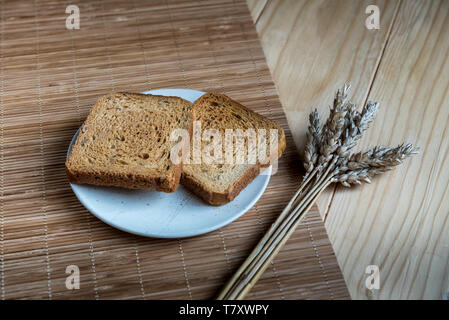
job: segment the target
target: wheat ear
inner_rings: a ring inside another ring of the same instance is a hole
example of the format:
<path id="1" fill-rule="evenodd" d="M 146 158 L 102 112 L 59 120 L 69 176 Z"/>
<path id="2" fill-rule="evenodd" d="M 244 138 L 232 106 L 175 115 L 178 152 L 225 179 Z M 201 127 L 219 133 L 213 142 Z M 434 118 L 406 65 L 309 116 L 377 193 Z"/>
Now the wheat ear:
<path id="1" fill-rule="evenodd" d="M 220 292 L 217 299 L 243 299 L 250 290 L 305 216 L 307 212 L 324 189 L 332 183 L 336 182 L 348 187 L 354 184 L 370 183 L 372 178 L 376 175 L 389 170 L 402 163 L 405 158 L 417 153 L 418 149 L 410 144 L 402 144 L 394 148 L 378 146 L 366 152 L 350 153 L 374 119 L 379 103 L 368 102 L 359 113 L 355 105 L 347 101 L 349 85 L 344 85 L 342 89 L 337 91 L 329 117 L 321 129 L 318 111 L 314 110 L 310 115 L 306 146 L 304 150 L 304 165 L 306 172 L 303 180 L 295 194 L 279 216 L 245 261 Z"/>

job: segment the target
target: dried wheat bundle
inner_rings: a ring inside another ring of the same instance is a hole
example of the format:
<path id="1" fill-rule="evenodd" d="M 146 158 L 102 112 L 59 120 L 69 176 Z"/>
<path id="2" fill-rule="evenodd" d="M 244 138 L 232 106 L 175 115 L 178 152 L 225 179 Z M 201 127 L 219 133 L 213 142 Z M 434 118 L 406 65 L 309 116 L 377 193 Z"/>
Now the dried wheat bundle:
<path id="1" fill-rule="evenodd" d="M 318 110 L 314 110 L 309 116 L 309 124 L 303 162 L 306 173 L 299 188 L 291 200 L 277 219 L 249 256 L 219 294 L 217 299 L 243 299 L 256 282 L 301 221 L 323 190 L 332 183 L 339 183 L 349 188 L 352 184 L 370 183 L 374 176 L 389 170 L 398 165 L 406 158 L 417 153 L 418 149 L 410 144 L 403 144 L 396 147 L 384 147 L 378 146 L 365 152 L 351 153 L 358 142 L 373 120 L 380 104 L 368 102 L 361 111 L 357 111 L 355 104 L 348 101 L 348 93 L 350 86 L 345 84 L 342 89 L 337 91 L 328 118 L 321 127 Z"/>

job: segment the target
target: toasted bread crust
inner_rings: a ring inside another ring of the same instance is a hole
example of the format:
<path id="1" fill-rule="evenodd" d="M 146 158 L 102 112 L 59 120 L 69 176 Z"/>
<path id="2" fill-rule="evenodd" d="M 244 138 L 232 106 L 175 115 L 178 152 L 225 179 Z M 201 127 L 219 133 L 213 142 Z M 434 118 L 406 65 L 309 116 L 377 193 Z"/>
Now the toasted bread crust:
<path id="1" fill-rule="evenodd" d="M 79 161 L 77 161 L 83 152 L 81 145 L 84 133 L 80 132 L 72 148 L 72 150 L 65 164 L 66 172 L 69 182 L 77 184 L 89 184 L 105 186 L 112 186 L 133 189 L 155 189 L 159 191 L 170 193 L 175 192 L 179 183 L 182 171 L 182 164 L 172 164 L 170 169 L 165 175 L 149 174 L 142 172 L 122 172 L 119 170 L 111 170 L 107 167 L 103 168 L 102 167 L 88 168 L 81 166 Z M 89 126 L 96 114 L 102 110 L 101 102 L 109 98 L 109 94 L 98 99 L 85 121 L 83 126 Z M 159 98 L 175 100 L 190 104 L 190 102 L 178 97 L 170 97 L 153 95 L 152 98 Z M 133 93 L 118 93 L 115 95 L 126 95 L 136 97 L 148 98 L 148 95 Z M 190 115 L 189 130 L 192 125 L 191 115 Z"/>
<path id="2" fill-rule="evenodd" d="M 262 170 L 270 165 L 258 163 L 246 170 L 244 174 L 224 191 L 220 193 L 209 188 L 192 174 L 183 171 L 181 178 L 181 184 L 182 184 L 206 202 L 212 205 L 218 206 L 228 203 L 236 198 L 243 189 L 247 187 L 260 173 Z M 229 99 L 243 109 L 255 113 L 251 110 L 237 102 L 222 94 L 214 93 L 207 93 L 194 102 L 192 122 L 196 120 L 195 106 L 205 100 L 210 99 L 214 99 L 217 97 L 220 99 Z M 286 139 L 285 134 L 281 126 L 280 126 L 274 121 L 267 119 L 277 127 L 280 133 L 280 136 L 278 140 L 278 158 L 281 156 L 286 147 Z M 255 116 L 264 117 L 256 113 Z"/>
<path id="3" fill-rule="evenodd" d="M 89 184 L 103 186 L 108 186 L 121 187 L 131 189 L 153 189 L 164 192 L 169 193 L 175 192 L 179 183 L 182 170 L 179 164 L 174 170 L 174 175 L 166 179 L 162 179 L 138 174 L 126 175 L 114 172 L 100 171 L 95 173 L 89 172 L 85 172 L 76 168 L 72 168 L 66 164 L 66 173 L 70 183 L 79 184 Z"/>
<path id="4" fill-rule="evenodd" d="M 259 175 L 260 165 L 257 164 L 245 172 L 245 174 L 240 177 L 241 178 L 223 193 L 212 191 L 208 189 L 192 175 L 184 173 L 181 178 L 181 184 L 186 187 L 209 204 L 217 206 L 225 204 L 230 202 Z"/>

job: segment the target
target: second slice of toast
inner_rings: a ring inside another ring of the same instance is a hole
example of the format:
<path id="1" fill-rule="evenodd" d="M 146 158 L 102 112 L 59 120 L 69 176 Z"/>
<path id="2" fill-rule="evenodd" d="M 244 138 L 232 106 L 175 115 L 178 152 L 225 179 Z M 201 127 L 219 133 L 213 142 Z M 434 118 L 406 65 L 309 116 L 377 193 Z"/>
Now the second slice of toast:
<path id="1" fill-rule="evenodd" d="M 262 161 L 230 164 L 225 162 L 223 157 L 223 163 L 208 163 L 203 162 L 195 164 L 193 158 L 193 143 L 191 143 L 191 164 L 183 164 L 183 171 L 181 179 L 181 183 L 211 205 L 221 205 L 232 201 L 253 179 L 259 175 L 261 168 L 269 165 Z M 222 94 L 212 93 L 207 93 L 195 101 L 193 107 L 193 121 L 200 122 L 203 134 L 206 130 L 219 131 L 222 137 L 222 147 L 224 156 L 226 129 L 241 130 L 254 129 L 257 133 L 258 129 L 265 129 L 267 133 L 267 147 L 269 151 L 269 130 L 276 130 L 278 134 L 277 148 L 275 158 L 280 157 L 286 146 L 286 138 L 283 130 L 276 122 L 256 113 L 237 102 Z M 201 145 L 203 153 L 205 143 Z M 244 148 L 248 148 L 247 140 Z"/>
<path id="2" fill-rule="evenodd" d="M 191 115 L 192 103 L 180 98 L 129 93 L 116 93 L 101 97 L 94 106 L 80 130 L 79 135 L 66 162 L 66 171 L 70 182 L 77 184 L 89 184 L 121 187 L 135 189 L 154 189 L 165 192 L 175 192 L 179 183 L 181 172 L 181 164 L 174 164 L 170 159 L 170 150 L 177 142 L 170 141 L 171 132 L 176 129 L 182 129 L 189 130 L 191 123 Z"/>

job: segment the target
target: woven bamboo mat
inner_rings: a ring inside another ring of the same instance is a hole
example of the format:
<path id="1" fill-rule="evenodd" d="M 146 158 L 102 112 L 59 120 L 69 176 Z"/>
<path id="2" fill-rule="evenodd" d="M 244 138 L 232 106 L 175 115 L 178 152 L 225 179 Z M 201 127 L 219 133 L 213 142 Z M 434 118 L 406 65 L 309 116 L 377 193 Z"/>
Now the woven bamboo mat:
<path id="1" fill-rule="evenodd" d="M 211 298 L 241 263 L 295 191 L 300 179 L 299 163 L 292 139 L 254 27 L 245 1 L 90 1 L 77 1 L 80 10 L 81 26 L 79 30 L 67 30 L 65 24 L 67 3 L 51 0 L 2 1 L 0 5 L 0 162 L 0 270 L 2 299 L 32 298 L 41 299 L 198 299 Z M 113 229 L 95 218 L 80 204 L 69 187 L 64 170 L 65 155 L 70 140 L 98 97 L 112 90 L 143 91 L 156 88 L 186 88 L 224 92 L 251 108 L 281 123 L 288 132 L 288 147 L 264 195 L 254 207 L 240 219 L 221 230 L 195 238 L 167 240 L 138 237 Z M 249 298 L 272 299 L 295 299 L 299 298 L 330 299 L 349 298 L 346 287 L 317 209 L 313 209 L 250 294 Z M 80 290 L 68 290 L 65 285 L 67 265 L 78 265 L 81 275 Z"/>

